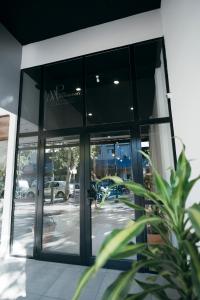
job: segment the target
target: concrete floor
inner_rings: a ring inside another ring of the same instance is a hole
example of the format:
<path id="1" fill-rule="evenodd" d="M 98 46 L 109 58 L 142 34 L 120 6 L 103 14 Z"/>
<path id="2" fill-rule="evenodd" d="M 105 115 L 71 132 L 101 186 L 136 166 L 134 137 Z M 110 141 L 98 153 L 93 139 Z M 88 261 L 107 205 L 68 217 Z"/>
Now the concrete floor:
<path id="1" fill-rule="evenodd" d="M 86 267 L 81 266 L 48 262 L 11 257 L 0 261 L 0 299 L 5 300 L 71 300 L 75 290 L 79 278 Z M 79 300 L 100 300 L 107 286 L 119 275 L 120 271 L 102 269 L 95 278 L 91 280 L 81 296 Z M 139 291 L 139 288 L 135 283 L 132 288 L 132 291 Z M 138 279 L 143 279 L 145 274 L 138 274 Z M 146 300 L 152 300 L 152 297 L 147 297 Z"/>

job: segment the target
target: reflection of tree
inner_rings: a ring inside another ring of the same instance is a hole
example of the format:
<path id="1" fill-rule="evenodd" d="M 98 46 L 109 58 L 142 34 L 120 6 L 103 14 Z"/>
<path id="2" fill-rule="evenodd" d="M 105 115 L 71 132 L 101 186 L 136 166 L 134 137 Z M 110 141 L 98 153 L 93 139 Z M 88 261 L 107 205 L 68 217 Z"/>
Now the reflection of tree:
<path id="1" fill-rule="evenodd" d="M 100 145 L 91 145 L 90 150 L 90 155 L 92 162 L 92 168 L 95 173 L 96 173 L 96 159 L 97 159 L 100 152 Z"/>
<path id="2" fill-rule="evenodd" d="M 65 175 L 65 179 L 66 183 L 65 188 L 65 195 L 67 199 L 69 195 L 69 184 L 70 182 L 75 180 L 75 173 L 77 172 L 77 168 L 79 164 L 80 160 L 79 148 L 78 146 L 74 146 L 72 147 L 67 147 L 55 148 L 51 149 L 51 154 L 50 158 L 52 161 L 54 165 L 53 169 L 57 171 L 63 171 L 64 169 Z"/>
<path id="3" fill-rule="evenodd" d="M 17 175 L 19 176 L 23 175 L 24 167 L 28 165 L 29 165 L 32 153 L 33 153 L 33 150 L 19 150 L 18 158 L 18 162 Z"/>

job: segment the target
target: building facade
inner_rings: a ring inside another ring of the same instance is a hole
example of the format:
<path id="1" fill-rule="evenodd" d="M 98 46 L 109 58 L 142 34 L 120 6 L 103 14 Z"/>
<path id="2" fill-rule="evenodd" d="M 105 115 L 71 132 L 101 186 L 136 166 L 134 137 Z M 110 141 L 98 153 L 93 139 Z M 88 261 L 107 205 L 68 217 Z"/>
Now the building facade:
<path id="1" fill-rule="evenodd" d="M 153 190 L 154 186 L 151 170 L 147 160 L 142 157 L 139 149 L 150 155 L 155 165 L 164 177 L 168 178 L 167 168 L 176 165 L 176 152 L 180 151 L 180 142 L 173 139 L 174 135 L 180 137 L 187 146 L 189 157 L 197 159 L 193 164 L 195 176 L 200 170 L 197 133 L 198 123 L 197 111 L 199 95 L 197 79 L 200 71 L 199 42 L 196 38 L 199 28 L 198 1 L 175 1 L 161 2 L 161 8 L 147 12 L 26 45 L 22 47 L 3 26 L 0 26 L 3 43 L 0 59 L 2 63 L 1 76 L 3 80 L 1 84 L 0 104 L 3 116 L 9 115 L 9 127 L 6 172 L 1 181 L 5 184 L 2 204 L 1 255 L 9 254 L 79 264 L 91 264 L 103 240 L 112 229 L 125 225 L 129 219 L 137 218 L 139 213 L 128 210 L 119 202 L 120 197 L 129 197 L 132 201 L 151 207 L 147 199 L 139 199 L 126 190 L 123 183 L 132 180 L 142 183 L 148 188 Z M 112 268 L 126 268 L 129 261 L 109 262 Z M 121 181 L 119 188 L 113 188 L 112 176 L 117 176 Z M 137 237 L 139 241 L 148 239 L 148 231 Z M 198 194 L 195 190 L 190 200 L 194 202 Z M 95 184 L 95 193 L 91 194 L 91 181 Z M 191 119 L 188 123 L 189 109 L 191 113 Z"/>

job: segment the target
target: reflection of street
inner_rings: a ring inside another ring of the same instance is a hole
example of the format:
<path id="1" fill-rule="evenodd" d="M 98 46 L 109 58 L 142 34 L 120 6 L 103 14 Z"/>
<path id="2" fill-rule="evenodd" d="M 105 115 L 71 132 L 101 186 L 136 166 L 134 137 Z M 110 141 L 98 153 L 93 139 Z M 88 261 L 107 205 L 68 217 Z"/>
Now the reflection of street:
<path id="1" fill-rule="evenodd" d="M 34 239 L 33 234 L 34 221 L 35 213 L 35 202 L 29 200 L 29 201 L 25 199 L 16 199 L 15 202 L 15 210 L 14 227 L 13 236 L 14 234 L 13 245 L 13 251 L 12 249 L 13 254 L 22 255 L 32 255 L 33 253 L 33 243 Z"/>
<path id="2" fill-rule="evenodd" d="M 79 254 L 80 248 L 80 208 L 78 199 L 71 198 L 67 201 L 59 199 L 53 204 L 50 203 L 50 199 L 44 203 L 43 232 L 43 250 L 46 251 L 73 254 Z M 122 203 L 109 200 L 102 207 L 95 209 L 92 204 L 92 243 L 93 255 L 96 255 L 101 244 L 105 237 L 115 228 L 121 228 L 125 226 L 130 219 L 134 219 L 134 211 Z M 13 253 L 22 255 L 23 254 L 32 255 L 34 238 L 33 233 L 35 209 L 35 203 L 36 202 L 24 199 L 17 199 L 15 202 L 15 211 L 14 234 Z"/>
<path id="3" fill-rule="evenodd" d="M 71 198 L 66 202 L 58 202 L 53 205 L 47 203 L 44 207 L 44 212 L 43 235 L 43 249 L 49 251 L 66 253 L 75 254 L 79 254 L 80 242 L 79 243 L 80 237 L 80 218 L 79 216 L 80 212 L 79 205 L 79 201 L 73 199 L 75 198 Z"/>
<path id="4" fill-rule="evenodd" d="M 103 207 L 98 209 L 92 208 L 92 254 L 95 255 L 97 254 L 100 247 L 103 241 L 108 234 L 114 229 L 118 228 L 122 228 L 127 225 L 129 221 L 134 219 L 134 211 L 125 205 L 121 202 L 114 203 L 116 202 L 114 201 L 106 201 L 104 206 Z"/>

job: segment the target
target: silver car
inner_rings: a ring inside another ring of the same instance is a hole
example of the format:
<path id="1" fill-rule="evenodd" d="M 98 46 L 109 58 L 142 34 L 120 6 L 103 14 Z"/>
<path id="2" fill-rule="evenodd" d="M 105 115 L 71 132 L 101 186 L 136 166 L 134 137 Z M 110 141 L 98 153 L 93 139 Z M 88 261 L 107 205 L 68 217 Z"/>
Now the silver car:
<path id="1" fill-rule="evenodd" d="M 44 184 L 44 197 L 47 198 L 51 199 L 51 198 L 53 194 L 53 198 L 65 198 L 65 192 L 66 182 L 64 181 L 49 181 Z M 37 185 L 36 181 L 33 181 L 33 182 L 27 193 L 27 198 L 32 199 L 34 199 L 36 195 L 36 191 Z"/>

